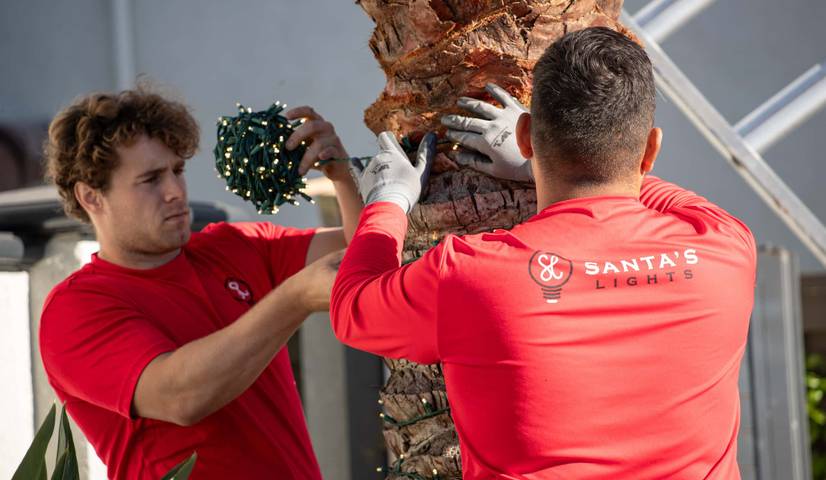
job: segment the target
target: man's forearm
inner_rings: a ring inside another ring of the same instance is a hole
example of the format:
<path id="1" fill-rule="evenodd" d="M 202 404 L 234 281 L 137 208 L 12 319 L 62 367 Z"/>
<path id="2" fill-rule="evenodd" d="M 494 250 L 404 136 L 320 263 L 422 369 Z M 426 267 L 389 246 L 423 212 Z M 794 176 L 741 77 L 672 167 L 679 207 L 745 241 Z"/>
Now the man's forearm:
<path id="1" fill-rule="evenodd" d="M 348 178 L 333 182 L 342 219 L 342 225 L 346 243 L 349 244 L 355 232 L 363 206 L 361 198 L 356 185 L 352 178 Z"/>
<path id="2" fill-rule="evenodd" d="M 422 363 L 432 363 L 438 360 L 435 338 L 436 300 L 439 280 L 440 247 L 433 248 L 417 261 L 400 268 L 400 255 L 407 227 L 407 216 L 398 205 L 388 202 L 379 202 L 367 206 L 356 234 L 343 259 L 333 287 L 330 308 L 331 325 L 338 339 L 349 346 L 379 355 L 395 358 L 406 358 Z"/>
<path id="3" fill-rule="evenodd" d="M 308 315 L 308 310 L 296 307 L 296 300 L 301 287 L 294 275 L 267 295 L 256 305 L 230 325 L 214 333 L 184 345 L 173 352 L 161 356 L 152 361 L 142 375 L 135 393 L 134 411 L 140 416 L 164 420 L 184 425 L 191 425 L 229 403 L 250 387 Z"/>

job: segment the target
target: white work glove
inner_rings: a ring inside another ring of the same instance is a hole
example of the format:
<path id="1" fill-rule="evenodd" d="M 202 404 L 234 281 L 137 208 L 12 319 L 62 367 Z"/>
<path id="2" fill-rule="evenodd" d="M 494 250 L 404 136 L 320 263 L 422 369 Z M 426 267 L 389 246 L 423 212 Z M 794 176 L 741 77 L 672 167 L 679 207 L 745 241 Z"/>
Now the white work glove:
<path id="1" fill-rule="evenodd" d="M 415 164 L 412 164 L 392 133 L 385 130 L 378 137 L 380 152 L 375 156 L 365 162 L 358 158 L 352 158 L 350 169 L 365 205 L 382 201 L 392 202 L 400 206 L 408 214 L 417 202 L 426 183 L 435 153 L 436 140 L 434 133 L 427 133 L 419 145 Z"/>
<path id="2" fill-rule="evenodd" d="M 455 115 L 448 115 L 441 118 L 441 123 L 449 128 L 446 135 L 451 140 L 475 152 L 461 152 L 456 155 L 456 162 L 495 177 L 511 180 L 533 182 L 534 178 L 530 161 L 522 156 L 517 144 L 515 132 L 518 118 L 528 110 L 517 100 L 500 87 L 492 83 L 488 83 L 485 88 L 505 108 L 498 108 L 486 102 L 466 97 L 460 97 L 457 102 L 458 106 L 483 118 L 466 117 Z"/>

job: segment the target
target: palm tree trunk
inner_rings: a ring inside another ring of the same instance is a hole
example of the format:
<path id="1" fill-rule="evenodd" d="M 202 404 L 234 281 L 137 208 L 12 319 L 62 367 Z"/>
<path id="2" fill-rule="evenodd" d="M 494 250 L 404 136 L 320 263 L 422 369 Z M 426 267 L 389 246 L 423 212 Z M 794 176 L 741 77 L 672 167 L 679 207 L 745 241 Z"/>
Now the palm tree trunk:
<path id="1" fill-rule="evenodd" d="M 617 21 L 623 0 L 361 0 L 357 2 L 376 24 L 369 45 L 387 77 L 386 87 L 379 97 L 365 112 L 366 125 L 376 133 L 386 130 L 416 140 L 429 130 L 441 131 L 439 117 L 448 113 L 463 113 L 454 106 L 458 96 L 488 98 L 483 89 L 487 82 L 496 82 L 528 106 L 530 98 L 532 68 L 545 49 L 565 33 L 592 26 L 605 26 L 631 34 Z M 385 422 L 384 436 L 391 459 L 389 479 L 414 478 L 461 478 L 461 462 L 457 436 L 449 411 L 444 379 L 440 365 L 421 365 L 403 360 L 385 359 L 391 374 L 381 393 Z M 435 166 L 426 195 L 410 215 L 410 226 L 404 248 L 404 260 L 417 258 L 448 233 L 471 234 L 499 228 L 507 229 L 537 213 L 534 185 L 500 180 L 458 166 L 450 160 L 450 148 L 444 150 Z"/>

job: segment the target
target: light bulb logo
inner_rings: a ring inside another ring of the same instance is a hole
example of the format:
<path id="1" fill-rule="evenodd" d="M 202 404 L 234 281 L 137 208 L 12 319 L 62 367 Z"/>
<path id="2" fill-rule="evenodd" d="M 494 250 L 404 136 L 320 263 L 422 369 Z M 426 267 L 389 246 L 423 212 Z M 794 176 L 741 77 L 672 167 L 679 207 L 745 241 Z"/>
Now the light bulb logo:
<path id="1" fill-rule="evenodd" d="M 573 271 L 573 265 L 572 261 L 554 253 L 542 251 L 536 251 L 531 257 L 529 263 L 529 273 L 531 277 L 541 288 L 543 297 L 548 304 L 555 304 L 560 301 L 563 285 L 569 281 Z"/>

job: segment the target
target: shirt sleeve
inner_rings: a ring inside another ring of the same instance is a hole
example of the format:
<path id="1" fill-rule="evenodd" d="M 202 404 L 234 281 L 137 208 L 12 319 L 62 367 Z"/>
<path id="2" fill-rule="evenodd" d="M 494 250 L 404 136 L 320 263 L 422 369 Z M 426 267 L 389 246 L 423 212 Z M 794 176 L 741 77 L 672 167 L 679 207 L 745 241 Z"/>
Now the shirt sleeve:
<path id="1" fill-rule="evenodd" d="M 400 267 L 400 255 L 407 226 L 407 218 L 399 207 L 391 203 L 380 202 L 367 206 L 362 212 L 359 225 L 343 259 L 332 292 L 330 313 L 333 330 L 340 341 L 355 348 L 391 358 L 404 358 L 421 363 L 433 363 L 439 360 L 437 341 L 438 287 L 444 249 L 444 243 L 426 252 L 420 259 Z"/>
<path id="2" fill-rule="evenodd" d="M 756 258 L 756 248 L 754 239 L 750 230 L 744 223 L 721 208 L 699 195 L 653 176 L 647 175 L 643 181 L 640 194 L 640 201 L 644 206 L 662 213 L 679 217 L 691 223 L 699 230 L 714 228 L 739 241 L 752 252 L 752 256 Z"/>
<path id="3" fill-rule="evenodd" d="M 39 334 L 41 355 L 50 383 L 58 390 L 70 396 L 130 418 L 132 402 L 138 379 L 147 365 L 160 354 L 174 350 L 178 347 L 173 341 L 152 326 L 152 324 L 126 302 L 90 288 L 74 288 L 53 292 L 45 304 L 41 317 Z"/>
<path id="4" fill-rule="evenodd" d="M 236 223 L 230 224 L 253 244 L 255 248 L 268 264 L 273 277 L 274 285 L 278 285 L 286 279 L 303 268 L 305 264 L 308 249 L 316 229 L 302 229 L 277 225 L 267 222 L 250 222 L 248 223 Z"/>
<path id="5" fill-rule="evenodd" d="M 689 206 L 715 206 L 706 199 L 698 195 L 691 191 L 683 189 L 675 184 L 665 181 L 655 176 L 647 175 L 644 179 L 641 187 L 640 200 L 646 207 L 656 210 L 662 213 L 667 213 L 677 208 Z"/>

